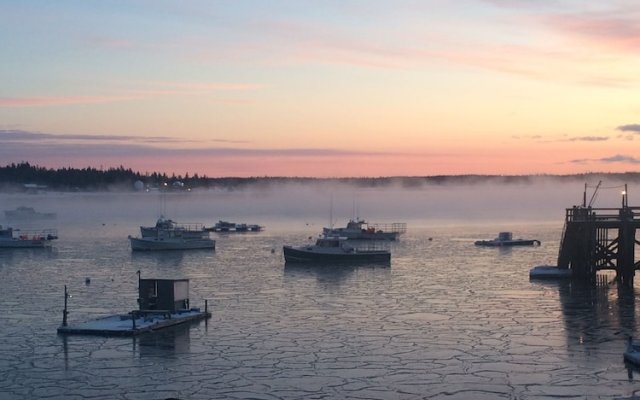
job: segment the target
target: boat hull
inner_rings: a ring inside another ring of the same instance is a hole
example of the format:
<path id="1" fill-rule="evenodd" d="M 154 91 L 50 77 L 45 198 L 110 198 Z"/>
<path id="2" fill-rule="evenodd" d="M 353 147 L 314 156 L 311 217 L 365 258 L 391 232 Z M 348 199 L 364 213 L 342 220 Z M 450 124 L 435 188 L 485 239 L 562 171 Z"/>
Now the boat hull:
<path id="1" fill-rule="evenodd" d="M 10 240 L 0 240 L 0 248 L 41 248 L 50 247 L 51 245 L 50 241 L 42 239 L 42 240 L 38 239 L 34 240 L 26 239 L 14 239 Z"/>
<path id="2" fill-rule="evenodd" d="M 215 240 L 207 238 L 186 240 L 182 239 L 145 238 L 137 238 L 129 237 L 132 251 L 148 251 L 171 250 L 182 250 L 205 249 L 211 249 L 215 250 Z"/>
<path id="3" fill-rule="evenodd" d="M 631 336 L 628 340 L 627 347 L 626 351 L 622 354 L 625 361 L 630 363 L 636 366 L 640 366 L 640 342 L 632 340 Z"/>
<path id="4" fill-rule="evenodd" d="M 572 274 L 572 270 L 565 268 L 558 268 L 557 266 L 541 265 L 535 267 L 531 269 L 529 275 L 531 279 L 560 279 L 571 278 Z"/>
<path id="5" fill-rule="evenodd" d="M 389 252 L 385 251 L 363 251 L 335 253 L 327 252 L 320 252 L 308 250 L 304 248 L 296 248 L 289 246 L 284 246 L 283 250 L 286 263 L 343 263 L 347 264 L 364 263 L 377 263 L 386 264 L 390 263 L 391 256 Z"/>
<path id="6" fill-rule="evenodd" d="M 523 246 L 528 246 L 541 245 L 540 241 L 536 240 L 510 240 L 506 241 L 488 240 L 484 240 L 480 241 L 476 241 L 475 244 L 476 246 L 493 247 L 502 247 Z"/>

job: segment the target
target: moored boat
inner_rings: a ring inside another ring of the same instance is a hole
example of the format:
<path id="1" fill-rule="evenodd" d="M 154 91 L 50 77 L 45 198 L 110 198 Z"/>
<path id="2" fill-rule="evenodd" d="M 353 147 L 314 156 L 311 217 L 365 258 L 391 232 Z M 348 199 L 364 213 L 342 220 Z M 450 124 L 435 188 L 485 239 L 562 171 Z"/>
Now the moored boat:
<path id="1" fill-rule="evenodd" d="M 391 257 L 390 251 L 379 246 L 354 247 L 347 243 L 343 238 L 331 237 L 322 237 L 317 239 L 316 244 L 296 247 L 292 246 L 283 246 L 283 250 L 286 263 L 384 263 L 389 264 Z"/>
<path id="2" fill-rule="evenodd" d="M 476 246 L 496 247 L 511 246 L 528 246 L 539 245 L 542 243 L 538 240 L 532 239 L 513 239 L 511 232 L 500 232 L 497 238 L 490 240 L 483 240 L 475 241 Z"/>
<path id="3" fill-rule="evenodd" d="M 236 233 L 255 232 L 259 232 L 263 230 L 262 226 L 256 224 L 236 223 L 220 220 L 213 227 L 205 228 L 205 230 L 211 231 L 219 233 Z"/>
<path id="4" fill-rule="evenodd" d="M 629 337 L 627 343 L 627 347 L 623 355 L 624 360 L 628 362 L 637 366 L 640 366 L 640 341 L 634 341 L 632 337 Z"/>
<path id="5" fill-rule="evenodd" d="M 13 210 L 5 210 L 4 212 L 6 220 L 46 220 L 55 219 L 57 216 L 57 214 L 52 212 L 37 212 L 34 208 L 30 207 L 21 206 Z"/>
<path id="6" fill-rule="evenodd" d="M 0 248 L 42 248 L 51 246 L 51 241 L 57 239 L 57 231 L 54 229 L 28 230 L 14 229 L 10 227 L 4 228 L 0 225 Z"/>
<path id="7" fill-rule="evenodd" d="M 179 224 L 174 221 L 160 217 L 157 221 L 155 226 L 151 227 L 140 226 L 141 238 L 129 236 L 132 251 L 171 250 L 210 249 L 215 249 L 215 241 L 209 237 L 209 232 L 205 230 L 202 224 Z"/>
<path id="8" fill-rule="evenodd" d="M 406 232 L 406 223 L 393 223 L 389 224 L 369 223 L 362 219 L 350 219 L 346 227 L 332 228 L 323 228 L 323 235 L 327 237 L 332 237 L 336 236 L 351 240 L 397 240 L 400 235 Z"/>
<path id="9" fill-rule="evenodd" d="M 572 271 L 567 268 L 560 268 L 556 266 L 546 265 L 540 265 L 535 267 L 530 270 L 529 275 L 531 279 L 559 279 L 570 278 L 572 275 Z"/>

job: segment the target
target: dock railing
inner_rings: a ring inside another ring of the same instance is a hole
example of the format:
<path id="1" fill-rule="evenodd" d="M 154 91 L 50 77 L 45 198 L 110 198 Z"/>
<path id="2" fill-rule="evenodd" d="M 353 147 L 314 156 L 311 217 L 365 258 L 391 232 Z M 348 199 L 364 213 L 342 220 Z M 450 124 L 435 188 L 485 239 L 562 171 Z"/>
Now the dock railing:
<path id="1" fill-rule="evenodd" d="M 623 219 L 636 221 L 640 221 L 640 207 L 607 208 L 603 208 L 579 207 L 575 206 L 572 208 L 567 208 L 565 222 L 600 222 L 619 221 Z"/>

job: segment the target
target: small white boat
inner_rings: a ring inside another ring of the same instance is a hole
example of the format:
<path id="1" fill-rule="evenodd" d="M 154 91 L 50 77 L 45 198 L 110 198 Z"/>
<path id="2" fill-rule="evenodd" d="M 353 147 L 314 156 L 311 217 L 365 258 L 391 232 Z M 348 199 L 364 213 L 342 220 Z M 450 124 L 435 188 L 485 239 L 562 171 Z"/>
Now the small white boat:
<path id="1" fill-rule="evenodd" d="M 11 227 L 4 228 L 0 225 L 0 248 L 39 248 L 50 247 L 52 240 L 57 239 L 57 231 L 53 229 L 33 230 L 24 230 L 9 228 Z"/>
<path id="2" fill-rule="evenodd" d="M 215 249 L 215 241 L 209 237 L 209 232 L 205 230 L 202 224 L 179 224 L 174 221 L 160 217 L 157 221 L 155 226 L 151 227 L 140 226 L 141 238 L 129 236 L 132 251 L 172 250 L 205 249 Z"/>
<path id="3" fill-rule="evenodd" d="M 509 246 L 528 246 L 539 245 L 542 243 L 538 240 L 532 239 L 513 239 L 511 232 L 500 232 L 497 238 L 490 240 L 484 240 L 476 241 L 475 244 L 477 246 L 498 247 Z"/>
<path id="4" fill-rule="evenodd" d="M 624 360 L 628 362 L 637 366 L 640 366 L 640 341 L 634 341 L 632 337 L 629 337 L 628 339 L 626 351 L 623 354 Z"/>
<path id="5" fill-rule="evenodd" d="M 535 267 L 530 270 L 529 274 L 530 278 L 535 279 L 559 279 L 570 278 L 572 275 L 572 271 L 567 268 L 558 268 L 557 266 L 545 265 L 541 265 Z"/>
<path id="6" fill-rule="evenodd" d="M 309 245 L 296 247 L 290 246 L 283 246 L 283 250 L 286 263 L 384 263 L 389 264 L 391 256 L 390 251 L 379 246 L 354 247 L 347 243 L 343 238 L 331 237 L 322 237 L 317 239 L 315 245 Z"/>
<path id="7" fill-rule="evenodd" d="M 334 228 L 323 228 L 323 235 L 326 237 L 339 237 L 351 240 L 397 240 L 400 235 L 406 232 L 406 223 L 394 223 L 388 224 L 368 223 L 364 220 L 360 219 L 350 219 L 346 227 Z"/>

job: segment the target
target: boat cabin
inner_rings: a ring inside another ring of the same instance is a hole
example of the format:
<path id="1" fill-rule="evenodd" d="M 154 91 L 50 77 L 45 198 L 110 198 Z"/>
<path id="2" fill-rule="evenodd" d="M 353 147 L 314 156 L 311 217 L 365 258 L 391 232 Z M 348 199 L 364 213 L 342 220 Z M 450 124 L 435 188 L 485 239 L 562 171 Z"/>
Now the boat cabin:
<path id="1" fill-rule="evenodd" d="M 341 247 L 341 242 L 340 238 L 336 237 L 321 237 L 316 240 L 316 246 L 326 248 L 336 248 Z"/>
<path id="2" fill-rule="evenodd" d="M 9 227 L 10 228 L 3 229 L 2 225 L 0 225 L 0 238 L 8 239 L 12 239 L 13 237 L 13 229 Z"/>
<path id="3" fill-rule="evenodd" d="M 139 296 L 138 300 L 140 310 L 162 310 L 174 313 L 180 310 L 184 310 L 189 309 L 189 279 L 139 279 Z"/>
<path id="4" fill-rule="evenodd" d="M 498 238 L 495 240 L 502 241 L 511 241 L 512 239 L 512 232 L 499 232 Z"/>

